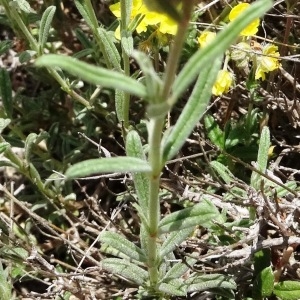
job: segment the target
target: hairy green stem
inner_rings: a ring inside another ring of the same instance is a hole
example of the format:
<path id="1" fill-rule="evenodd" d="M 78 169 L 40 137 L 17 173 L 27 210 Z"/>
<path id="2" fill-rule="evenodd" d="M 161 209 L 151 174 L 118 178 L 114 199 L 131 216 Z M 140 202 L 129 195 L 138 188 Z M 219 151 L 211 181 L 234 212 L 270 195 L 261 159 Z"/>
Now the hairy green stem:
<path id="1" fill-rule="evenodd" d="M 125 0 L 121 0 L 121 27 L 121 35 L 123 31 L 127 30 L 129 23 L 130 19 L 130 15 L 127 13 L 130 13 L 131 9 L 128 9 L 128 3 L 129 5 L 131 1 Z M 124 120 L 123 121 L 123 126 L 125 130 L 127 130 L 129 125 L 129 114 L 130 98 L 130 94 L 125 92 L 124 91 L 123 116 Z M 130 77 L 130 64 L 129 57 L 128 55 L 123 47 L 121 47 L 122 49 L 123 66 L 125 75 L 126 75 Z M 125 132 L 123 132 L 123 138 L 125 138 Z"/>
<path id="2" fill-rule="evenodd" d="M 92 107 L 89 102 L 70 88 L 69 84 L 64 80 L 54 68 L 48 67 L 47 69 L 48 71 L 51 75 L 60 85 L 63 90 L 72 98 L 76 101 L 80 103 L 86 107 L 86 108 L 91 109 Z"/>
<path id="3" fill-rule="evenodd" d="M 152 170 L 150 179 L 149 200 L 148 222 L 149 227 L 148 248 L 148 267 L 151 285 L 155 287 L 158 281 L 158 263 L 157 250 L 158 228 L 160 217 L 159 187 L 160 183 L 160 175 L 162 167 L 161 164 L 161 133 L 163 129 L 165 118 L 154 118 L 150 120 L 149 125 L 149 160 Z"/>
<path id="4" fill-rule="evenodd" d="M 156 291 L 159 278 L 159 262 L 157 242 L 159 238 L 158 229 L 160 218 L 160 209 L 159 192 L 161 171 L 163 167 L 162 163 L 161 142 L 163 129 L 165 121 L 165 116 L 150 118 L 148 129 L 149 135 L 148 141 L 149 143 L 149 160 L 152 170 L 150 176 L 149 199 L 148 224 L 149 225 L 148 248 L 148 269 L 151 287 Z M 159 97 L 159 102 L 166 102 L 168 99 L 176 73 L 183 45 L 185 40 L 185 36 L 188 28 L 191 15 L 194 6 L 192 1 L 187 1 L 183 3 L 183 20 L 178 25 L 178 30 L 168 58 L 164 79 L 164 88 L 161 97 Z"/>

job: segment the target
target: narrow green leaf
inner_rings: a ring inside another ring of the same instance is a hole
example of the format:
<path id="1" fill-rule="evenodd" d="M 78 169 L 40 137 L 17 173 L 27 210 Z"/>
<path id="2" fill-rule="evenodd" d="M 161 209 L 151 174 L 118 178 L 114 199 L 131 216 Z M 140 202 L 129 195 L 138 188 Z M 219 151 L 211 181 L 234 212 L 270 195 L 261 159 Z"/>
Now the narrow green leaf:
<path id="1" fill-rule="evenodd" d="M 268 128 L 269 127 L 264 126 L 262 130 L 259 145 L 259 147 L 257 159 L 257 163 L 256 168 L 260 171 L 264 173 L 266 172 L 268 159 L 268 152 L 271 144 L 270 139 L 270 132 Z M 250 185 L 257 190 L 261 189 L 260 188 L 260 184 L 262 177 L 262 176 L 254 171 L 253 171 L 251 175 Z"/>
<path id="2" fill-rule="evenodd" d="M 140 286 L 144 285 L 148 278 L 148 273 L 143 269 L 130 262 L 123 259 L 113 258 L 106 258 L 101 261 L 101 264 L 102 268 L 108 271 L 113 274 L 122 276 Z"/>
<path id="3" fill-rule="evenodd" d="M 217 298 L 224 299 L 228 299 L 232 300 L 235 299 L 235 294 L 234 289 L 230 289 L 222 288 L 216 287 L 218 288 L 213 288 L 209 290 L 211 293 L 217 296 L 222 296 L 220 297 L 214 297 Z M 252 300 L 251 297 L 250 299 Z"/>
<path id="4" fill-rule="evenodd" d="M 56 55 L 48 54 L 50 55 L 45 55 L 37 59 L 36 65 L 42 67 L 58 67 L 72 74 L 72 75 L 80 77 L 81 79 L 93 84 L 108 88 L 119 89 L 137 96 L 143 98 L 145 98 L 147 94 L 145 86 L 139 82 L 121 73 L 103 68 L 91 65 L 84 62 L 81 62 L 73 58 L 66 56 Z"/>
<path id="5" fill-rule="evenodd" d="M 132 175 L 136 191 L 138 198 L 139 205 L 140 205 L 144 213 L 146 213 L 148 208 L 149 190 L 149 177 L 147 174 L 143 173 L 133 173 Z M 126 149 L 127 155 L 131 157 L 135 157 L 143 160 L 146 161 L 146 157 L 144 151 L 140 137 L 136 131 L 132 130 L 128 133 L 126 140 Z"/>
<path id="6" fill-rule="evenodd" d="M 125 92 L 120 90 L 116 90 L 115 93 L 115 107 L 118 120 L 121 124 L 125 119 L 124 111 L 125 100 L 125 96 L 126 98 Z"/>
<path id="7" fill-rule="evenodd" d="M 7 118 L 3 119 L 5 118 L 0 118 L 0 135 L 6 127 L 11 123 L 11 120 Z"/>
<path id="8" fill-rule="evenodd" d="M 175 156 L 183 145 L 197 123 L 201 118 L 206 109 L 208 103 L 210 99 L 212 91 L 212 87 L 215 81 L 216 77 L 221 65 L 221 59 L 214 59 L 210 65 L 204 68 L 199 76 L 192 93 L 190 97 L 174 127 L 169 134 L 165 139 L 164 143 L 163 156 L 165 160 L 168 160 Z"/>
<path id="9" fill-rule="evenodd" d="M 145 256 L 142 250 L 134 244 L 119 234 L 118 233 L 110 232 L 106 231 L 101 234 L 100 237 L 102 243 L 106 244 L 115 249 L 129 258 L 140 262 L 145 262 L 146 260 Z"/>
<path id="10" fill-rule="evenodd" d="M 47 132 L 43 131 L 42 132 L 38 134 L 38 135 L 34 133 L 30 133 L 27 137 L 25 143 L 25 151 L 24 156 L 27 162 L 30 162 L 30 158 L 32 151 L 33 147 L 42 141 L 42 140 L 46 139 L 49 135 Z"/>
<path id="11" fill-rule="evenodd" d="M 199 70 L 206 66 L 211 64 L 216 58 L 221 56 L 236 39 L 242 30 L 246 27 L 254 20 L 262 16 L 267 11 L 273 7 L 273 0 L 265 0 L 263 1 L 257 1 L 237 17 L 234 21 L 229 23 L 216 37 L 211 43 L 202 49 L 198 50 L 189 60 L 177 77 L 173 86 L 173 94 L 176 99 L 182 94 L 195 79 L 199 73 Z"/>
<path id="12" fill-rule="evenodd" d="M 272 294 L 274 286 L 274 274 L 272 269 L 271 266 L 269 266 L 261 271 L 256 277 L 253 283 L 253 297 L 254 299 L 258 299 L 268 297 Z"/>
<path id="13" fill-rule="evenodd" d="M 35 182 L 41 182 L 41 178 L 39 173 L 35 166 L 31 163 L 29 163 L 29 172 L 31 179 Z"/>
<path id="14" fill-rule="evenodd" d="M 8 275 L 6 271 L 7 270 L 3 270 L 2 264 L 0 261 L 0 289 L 1 299 L 4 300 L 10 300 L 12 299 L 12 295 L 11 293 L 12 289 L 12 285 L 9 282 Z"/>
<path id="15" fill-rule="evenodd" d="M 278 197 L 280 198 L 286 196 L 289 192 L 289 191 L 282 187 L 278 186 L 276 186 L 275 189 Z M 289 189 L 293 190 L 296 190 L 297 186 L 297 183 L 294 181 L 289 181 L 285 183 L 285 187 L 286 185 Z"/>
<path id="16" fill-rule="evenodd" d="M 56 7 L 54 6 L 49 6 L 44 12 L 42 16 L 39 31 L 39 39 L 38 41 L 40 49 L 42 50 L 44 46 L 48 39 L 49 34 L 51 25 L 56 9 Z"/>
<path id="17" fill-rule="evenodd" d="M 84 49 L 80 51 L 75 53 L 72 57 L 76 58 L 77 59 L 83 58 L 89 56 L 87 55 L 92 55 L 94 54 L 94 50 L 92 49 Z"/>
<path id="18" fill-rule="evenodd" d="M 234 182 L 235 178 L 234 176 L 226 166 L 217 161 L 212 161 L 210 164 L 210 165 L 224 181 L 225 183 L 230 184 L 233 180 Z"/>
<path id="19" fill-rule="evenodd" d="M 185 259 L 186 263 L 182 263 L 182 262 L 177 263 L 169 269 L 165 276 L 164 275 L 163 281 L 166 280 L 166 281 L 171 278 L 171 279 L 175 278 L 179 278 L 185 274 L 188 270 L 190 270 L 197 261 L 197 259 L 192 257 L 188 257 Z"/>
<path id="20" fill-rule="evenodd" d="M 13 44 L 13 42 L 9 40 L 4 40 L 6 41 L 0 41 L 0 56 L 7 52 L 12 46 Z"/>
<path id="21" fill-rule="evenodd" d="M 262 249 L 254 253 L 254 275 L 255 277 L 261 273 L 262 271 L 270 266 L 271 256 L 271 250 L 269 248 L 263 249 Z M 233 225 L 235 226 L 239 226 L 238 223 L 237 225 Z"/>
<path id="22" fill-rule="evenodd" d="M 4 152 L 4 151 L 10 147 L 10 144 L 6 142 L 1 142 L 0 145 L 0 154 Z"/>
<path id="23" fill-rule="evenodd" d="M 89 38 L 86 33 L 83 32 L 80 28 L 76 28 L 75 31 L 76 38 L 78 39 L 83 46 L 83 47 L 87 49 L 91 49 L 93 48 L 93 44 Z"/>
<path id="24" fill-rule="evenodd" d="M 177 278 L 175 279 L 171 279 L 167 281 L 169 282 L 162 282 L 159 286 L 159 290 L 167 294 L 174 296 L 186 296 L 187 292 L 187 288 L 185 282 L 184 283 L 183 279 Z"/>
<path id="25" fill-rule="evenodd" d="M 201 202 L 197 204 L 192 207 L 186 208 L 168 215 L 161 220 L 159 224 L 159 232 L 160 234 L 164 233 L 168 233 L 174 231 L 178 231 L 187 228 L 193 227 L 197 225 L 200 225 L 204 227 L 208 227 L 211 226 L 213 220 L 217 220 L 220 218 L 220 214 L 218 210 L 210 201 L 206 200 L 202 200 Z"/>
<path id="26" fill-rule="evenodd" d="M 212 143 L 218 147 L 219 149 L 224 150 L 225 142 L 224 132 L 222 131 L 213 117 L 214 116 L 208 115 L 207 114 L 204 118 L 204 123 L 208 136 Z"/>
<path id="27" fill-rule="evenodd" d="M 300 282 L 298 281 L 284 281 L 275 285 L 273 293 L 282 300 L 299 300 L 300 290 Z"/>
<path id="28" fill-rule="evenodd" d="M 33 147 L 35 143 L 37 138 L 37 134 L 33 133 L 30 133 L 27 137 L 25 143 L 25 158 L 27 162 L 30 162 L 30 158 L 32 150 Z"/>
<path id="29" fill-rule="evenodd" d="M 129 157 L 114 157 L 110 158 L 106 158 L 92 159 L 77 163 L 69 168 L 65 174 L 68 179 L 76 178 L 80 177 L 89 176 L 94 174 L 116 172 L 124 173 L 131 172 L 150 172 L 151 168 L 148 163 L 143 160 L 137 158 Z"/>
<path id="30" fill-rule="evenodd" d="M 159 257 L 163 258 L 164 257 L 178 247 L 182 242 L 186 240 L 186 239 L 194 230 L 194 228 L 192 227 L 178 231 L 172 232 L 168 235 L 166 239 L 163 243 L 160 250 Z"/>
<path id="31" fill-rule="evenodd" d="M 23 248 L 19 247 L 15 247 L 13 248 L 10 246 L 3 246 L 1 249 L 1 255 L 8 257 L 12 260 L 16 261 L 21 262 L 27 259 L 29 255 L 27 251 Z"/>
<path id="32" fill-rule="evenodd" d="M 3 68 L 0 68 L 0 95 L 2 99 L 3 106 L 7 117 L 11 118 L 12 116 L 13 106 L 12 93 L 12 89 L 11 82 L 9 74 L 7 70 Z"/>
<path id="33" fill-rule="evenodd" d="M 106 52 L 109 59 L 113 67 L 116 71 L 120 72 L 122 71 L 121 66 L 121 57 L 113 41 L 114 38 L 111 32 L 107 32 L 106 30 L 102 28 L 98 28 L 98 31 L 100 36 Z"/>
<path id="34" fill-rule="evenodd" d="M 140 230 L 140 238 L 141 248 L 144 252 L 146 257 L 148 257 L 148 242 L 149 232 L 145 226 L 145 224 L 143 223 L 141 223 Z"/>
<path id="35" fill-rule="evenodd" d="M 94 28 L 94 24 L 92 19 L 88 12 L 85 1 L 81 0 L 75 0 L 75 4 L 78 10 L 83 18 L 90 28 Z"/>
<path id="36" fill-rule="evenodd" d="M 268 156 L 268 152 L 271 144 L 270 139 L 270 132 L 268 127 L 264 126 L 262 130 L 259 145 L 259 149 L 257 161 L 257 165 L 258 169 L 262 172 L 265 172 L 267 167 Z"/>
<path id="37" fill-rule="evenodd" d="M 236 285 L 233 279 L 227 276 L 220 274 L 199 274 L 194 277 L 188 278 L 186 282 L 186 283 L 188 287 L 188 292 L 205 291 L 215 288 L 236 289 Z"/>
<path id="38" fill-rule="evenodd" d="M 33 13 L 35 13 L 35 11 L 33 10 L 28 2 L 29 1 L 23 0 L 16 0 L 18 1 L 13 0 L 15 1 L 10 1 L 9 4 L 10 5 L 13 7 L 17 8 L 17 9 L 22 11 L 28 14 Z"/>
<path id="39" fill-rule="evenodd" d="M 11 168 L 19 169 L 17 165 L 11 162 L 10 160 L 6 159 L 0 159 L 0 167 L 13 167 Z"/>
<path id="40" fill-rule="evenodd" d="M 19 55 L 19 60 L 21 64 L 27 63 L 28 62 L 35 56 L 37 52 L 32 50 L 26 50 L 22 52 Z"/>

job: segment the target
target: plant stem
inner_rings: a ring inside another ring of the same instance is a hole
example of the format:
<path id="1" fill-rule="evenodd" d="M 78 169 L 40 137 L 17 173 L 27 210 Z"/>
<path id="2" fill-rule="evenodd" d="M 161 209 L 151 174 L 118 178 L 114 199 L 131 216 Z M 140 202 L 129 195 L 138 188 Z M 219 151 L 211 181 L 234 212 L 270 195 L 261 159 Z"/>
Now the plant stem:
<path id="1" fill-rule="evenodd" d="M 121 0 L 121 25 L 120 23 L 121 31 L 121 36 L 123 31 L 127 30 L 129 23 L 130 19 L 131 5 L 129 10 L 128 5 L 133 3 L 130 2 L 132 1 L 125 0 Z M 125 130 L 128 129 L 129 123 L 129 114 L 130 98 L 130 94 L 125 92 L 124 91 L 123 108 L 123 126 Z M 125 47 L 121 47 L 122 51 L 123 65 L 125 75 L 129 76 L 130 78 L 130 64 L 129 57 L 124 48 Z M 126 132 L 123 132 L 123 137 L 125 140 L 125 136 Z"/>
<path id="2" fill-rule="evenodd" d="M 166 101 L 169 96 L 176 74 L 180 57 L 186 36 L 186 33 L 189 26 L 189 22 L 191 17 L 194 5 L 194 1 L 183 1 L 183 16 L 181 21 L 178 25 L 178 29 L 175 38 L 171 47 L 167 62 L 166 69 L 164 76 L 164 88 L 162 94 L 162 101 Z"/>
<path id="3" fill-rule="evenodd" d="M 148 130 L 149 134 L 148 142 L 149 144 L 149 160 L 152 170 L 150 175 L 149 198 L 148 225 L 149 225 L 148 248 L 148 269 L 150 280 L 150 285 L 153 290 L 157 290 L 157 286 L 159 279 L 159 262 L 157 242 L 159 238 L 158 229 L 160 218 L 160 209 L 159 192 L 161 171 L 163 167 L 162 163 L 161 142 L 163 129 L 165 121 L 165 116 L 150 118 Z M 183 1 L 183 10 L 184 12 L 182 21 L 178 25 L 178 30 L 168 58 L 164 79 L 164 88 L 160 97 L 158 97 L 160 102 L 166 102 L 168 99 L 176 73 L 183 45 L 185 40 L 185 36 L 188 28 L 191 15 L 194 6 L 192 1 Z"/>
<path id="4" fill-rule="evenodd" d="M 18 25 L 24 35 L 29 43 L 32 49 L 38 54 L 39 54 L 39 47 L 38 43 L 34 37 L 32 35 L 24 23 L 17 10 L 15 10 L 11 9 L 9 5 L 8 5 L 7 9 L 9 10 L 9 15 L 11 15 L 14 19 Z"/>
<path id="5" fill-rule="evenodd" d="M 163 129 L 165 118 L 154 118 L 150 120 L 149 127 L 149 160 L 152 170 L 150 177 L 149 198 L 148 224 L 149 226 L 148 249 L 148 268 L 151 286 L 155 289 L 158 281 L 158 265 L 157 250 L 158 228 L 160 217 L 159 184 L 160 186 L 160 175 L 162 167 L 161 164 L 161 133 Z"/>
<path id="6" fill-rule="evenodd" d="M 60 85 L 63 90 L 75 100 L 85 106 L 86 108 L 91 109 L 92 107 L 89 102 L 70 88 L 68 83 L 64 80 L 54 68 L 48 67 L 47 69 L 48 71 L 52 76 Z"/>

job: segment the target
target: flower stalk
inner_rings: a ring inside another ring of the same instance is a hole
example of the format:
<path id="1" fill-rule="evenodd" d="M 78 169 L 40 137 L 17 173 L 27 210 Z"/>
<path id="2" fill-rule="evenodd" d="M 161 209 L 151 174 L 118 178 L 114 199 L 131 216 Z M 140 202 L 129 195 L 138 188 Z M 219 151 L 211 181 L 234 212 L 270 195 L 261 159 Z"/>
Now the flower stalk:
<path id="1" fill-rule="evenodd" d="M 159 273 L 158 248 L 157 249 L 158 231 L 158 226 L 160 219 L 160 204 L 159 197 L 160 177 L 163 166 L 162 161 L 161 142 L 163 129 L 165 122 L 165 115 L 157 117 L 150 118 L 148 130 L 149 134 L 149 160 L 152 170 L 150 175 L 149 198 L 149 205 L 148 220 L 149 224 L 148 251 L 148 269 L 151 287 L 155 290 L 157 290 L 158 277 Z M 181 22 L 179 23 L 177 32 L 168 58 L 164 79 L 164 88 L 161 95 L 159 98 L 160 103 L 167 101 L 170 95 L 171 89 L 175 78 L 178 65 L 190 19 L 194 5 L 192 1 L 183 2 L 183 9 L 184 13 Z"/>
<path id="2" fill-rule="evenodd" d="M 121 35 L 128 27 L 130 19 L 130 16 L 128 16 L 128 4 L 132 1 L 125 0 L 121 0 L 120 4 L 121 6 L 121 22 L 120 27 L 121 31 Z M 123 108 L 123 116 L 124 118 L 123 122 L 123 126 L 125 130 L 123 133 L 123 138 L 125 138 L 126 132 L 124 132 L 128 129 L 129 123 L 129 112 L 130 98 L 130 94 L 125 92 L 124 91 Z M 122 48 L 122 52 L 123 64 L 124 74 L 130 77 L 130 62 L 128 52 L 127 54 L 123 46 Z"/>

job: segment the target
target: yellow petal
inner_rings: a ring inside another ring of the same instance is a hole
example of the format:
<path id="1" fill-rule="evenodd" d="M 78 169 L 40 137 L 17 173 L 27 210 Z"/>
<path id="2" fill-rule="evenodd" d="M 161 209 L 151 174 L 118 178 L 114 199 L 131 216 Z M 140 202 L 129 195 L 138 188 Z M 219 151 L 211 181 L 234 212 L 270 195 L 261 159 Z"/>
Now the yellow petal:
<path id="1" fill-rule="evenodd" d="M 212 89 L 212 93 L 216 96 L 219 96 L 225 93 L 227 93 L 232 85 L 233 80 L 233 76 L 229 71 L 225 70 L 220 70 L 218 73 L 217 78 Z"/>
<path id="2" fill-rule="evenodd" d="M 114 15 L 118 18 L 122 17 L 121 16 L 121 13 L 120 2 L 114 4 L 109 6 L 109 8 Z"/>
<path id="3" fill-rule="evenodd" d="M 217 33 L 209 31 L 205 31 L 199 36 L 198 40 L 198 44 L 199 43 L 201 48 L 205 47 L 207 45 L 215 38 L 216 34 Z"/>
<path id="4" fill-rule="evenodd" d="M 240 35 L 245 36 L 252 36 L 256 34 L 257 33 L 260 22 L 260 20 L 259 19 L 255 19 L 253 22 L 241 31 Z M 246 9 L 251 5 L 248 3 L 241 3 L 233 7 L 233 8 L 229 14 L 229 19 L 231 22 L 235 19 Z"/>

